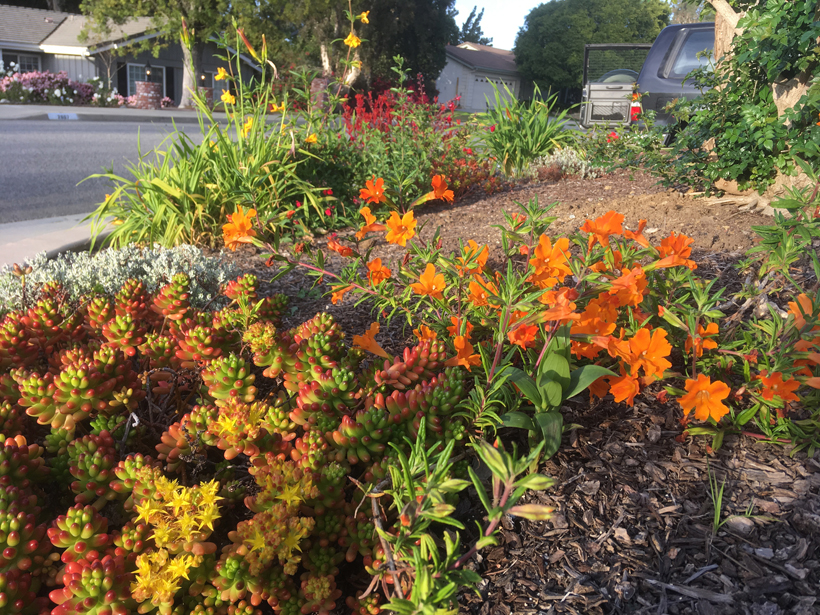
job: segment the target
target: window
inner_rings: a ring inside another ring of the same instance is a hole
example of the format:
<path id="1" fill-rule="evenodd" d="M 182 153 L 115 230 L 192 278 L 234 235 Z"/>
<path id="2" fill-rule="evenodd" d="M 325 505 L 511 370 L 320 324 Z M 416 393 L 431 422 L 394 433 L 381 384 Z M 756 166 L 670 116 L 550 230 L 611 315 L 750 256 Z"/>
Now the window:
<path id="1" fill-rule="evenodd" d="M 694 69 L 704 66 L 708 64 L 708 58 L 704 57 L 699 58 L 697 54 L 705 50 L 712 50 L 714 47 L 714 34 L 712 30 L 693 30 L 682 44 L 670 72 L 669 76 L 676 78 L 683 78 Z"/>
<path id="2" fill-rule="evenodd" d="M 151 72 L 150 76 L 146 76 L 146 69 L 145 65 L 133 64 L 127 64 L 128 78 L 128 96 L 132 96 L 136 94 L 136 81 L 148 81 L 162 84 L 162 95 L 165 96 L 165 90 L 164 67 L 160 66 L 151 66 Z"/>
<path id="3" fill-rule="evenodd" d="M 2 58 L 5 70 L 9 69 L 10 64 L 14 63 L 16 65 L 19 72 L 32 72 L 40 70 L 40 56 L 23 54 L 14 54 L 3 51 Z"/>
<path id="4" fill-rule="evenodd" d="M 214 88 L 214 80 L 215 72 L 205 71 L 200 74 L 200 87 Z"/>

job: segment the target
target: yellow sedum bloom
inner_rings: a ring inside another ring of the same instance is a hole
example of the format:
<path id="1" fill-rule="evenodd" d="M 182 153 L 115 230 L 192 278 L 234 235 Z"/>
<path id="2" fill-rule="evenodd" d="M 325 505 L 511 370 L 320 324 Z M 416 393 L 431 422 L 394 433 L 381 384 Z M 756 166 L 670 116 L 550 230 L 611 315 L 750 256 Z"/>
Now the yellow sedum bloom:
<path id="1" fill-rule="evenodd" d="M 221 101 L 226 104 L 234 105 L 236 101 L 235 97 L 227 90 L 222 90 Z"/>
<path id="2" fill-rule="evenodd" d="M 344 44 L 351 48 L 355 48 L 361 45 L 361 39 L 358 37 L 351 31 L 348 36 L 344 40 Z"/>

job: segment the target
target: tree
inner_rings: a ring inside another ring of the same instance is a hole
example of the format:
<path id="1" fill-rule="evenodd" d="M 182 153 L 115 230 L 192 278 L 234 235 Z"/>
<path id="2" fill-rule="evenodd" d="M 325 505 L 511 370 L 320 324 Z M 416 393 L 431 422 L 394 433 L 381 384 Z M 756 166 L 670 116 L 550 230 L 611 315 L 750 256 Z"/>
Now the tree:
<path id="1" fill-rule="evenodd" d="M 494 39 L 485 37 L 480 24 L 484 14 L 483 8 L 476 16 L 477 6 L 474 6 L 469 15 L 462 25 L 457 38 L 453 44 L 459 44 L 465 42 L 471 42 L 484 45 L 491 45 Z"/>
<path id="2" fill-rule="evenodd" d="M 684 24 L 710 21 L 714 21 L 715 17 L 712 7 L 703 0 L 674 0 L 672 3 L 672 11 L 671 24 Z"/>
<path id="3" fill-rule="evenodd" d="M 86 33 L 110 34 L 112 25 L 122 25 L 132 17 L 150 17 L 152 27 L 161 34 L 155 38 L 142 41 L 141 48 L 150 49 L 156 54 L 161 46 L 173 41 L 180 41 L 183 53 L 183 75 L 181 107 L 193 107 L 192 94 L 197 87 L 196 74 L 198 74 L 205 43 L 212 37 L 221 33 L 227 24 L 229 4 L 226 0 L 137 0 L 83 0 L 80 7 L 83 13 L 90 18 Z M 183 23 L 187 25 L 190 47 L 183 43 L 184 32 Z"/>
<path id="4" fill-rule="evenodd" d="M 555 90 L 567 87 L 580 87 L 582 79 L 584 45 L 590 43 L 652 43 L 660 32 L 669 23 L 669 6 L 662 0 L 554 0 L 534 8 L 526 17 L 524 26 L 519 30 L 514 49 L 517 63 L 524 77 L 538 83 L 542 88 Z"/>

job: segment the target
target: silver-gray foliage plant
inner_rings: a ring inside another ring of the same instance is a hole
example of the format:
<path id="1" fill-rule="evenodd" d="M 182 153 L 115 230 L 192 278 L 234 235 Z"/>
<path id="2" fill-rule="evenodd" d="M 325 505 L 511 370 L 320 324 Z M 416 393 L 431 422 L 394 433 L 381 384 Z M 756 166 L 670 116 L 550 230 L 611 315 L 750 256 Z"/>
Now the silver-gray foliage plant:
<path id="1" fill-rule="evenodd" d="M 606 172 L 601 167 L 595 166 L 578 151 L 571 147 L 565 147 L 560 149 L 557 149 L 548 155 L 537 158 L 531 164 L 529 168 L 531 175 L 536 176 L 538 168 L 548 167 L 555 165 L 562 169 L 563 175 L 571 175 L 576 176 L 580 179 L 594 179 L 603 175 Z"/>
<path id="2" fill-rule="evenodd" d="M 55 281 L 62 285 L 71 301 L 79 301 L 85 294 L 100 293 L 113 297 L 128 278 L 140 279 L 150 293 L 168 283 L 175 274 L 182 272 L 190 278 L 191 305 L 200 309 L 213 301 L 212 307 L 220 307 L 217 299 L 221 286 L 241 273 L 233 264 L 218 256 L 205 256 L 199 248 L 189 245 L 165 248 L 156 243 L 152 248 L 132 245 L 119 249 L 109 248 L 93 254 L 86 252 L 66 252 L 49 261 L 44 251 L 26 263 L 34 269 L 25 279 L 27 297 L 30 302 L 44 284 Z M 21 279 L 13 275 L 10 267 L 0 270 L 0 315 L 23 308 L 23 288 Z"/>

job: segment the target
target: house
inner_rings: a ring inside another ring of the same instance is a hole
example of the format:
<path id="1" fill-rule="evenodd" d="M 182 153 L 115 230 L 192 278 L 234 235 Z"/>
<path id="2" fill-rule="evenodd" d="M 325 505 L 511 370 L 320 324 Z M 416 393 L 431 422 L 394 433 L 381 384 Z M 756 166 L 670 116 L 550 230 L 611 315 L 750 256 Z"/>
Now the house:
<path id="1" fill-rule="evenodd" d="M 469 42 L 465 42 L 456 46 L 446 45 L 447 62 L 436 83 L 439 94 L 438 100 L 443 103 L 460 96 L 460 109 L 472 112 L 482 112 L 487 110 L 488 106 L 493 105 L 495 97 L 493 84 L 503 92 L 505 84 L 517 97 L 522 93 L 522 78 L 516 67 L 514 52 Z"/>
<path id="2" fill-rule="evenodd" d="M 135 81 L 154 81 L 162 84 L 162 95 L 178 103 L 182 96 L 183 58 L 181 45 L 175 42 L 164 46 L 157 57 L 146 51 L 122 54 L 123 49 L 132 44 L 158 37 L 161 33 L 151 29 L 150 18 L 134 18 L 121 26 L 113 25 L 109 34 L 81 42 L 80 35 L 86 23 L 86 16 L 59 12 L 0 4 L 0 58 L 6 66 L 11 62 L 17 63 L 21 72 L 35 71 L 66 72 L 69 78 L 78 81 L 87 81 L 96 76 L 110 81 L 121 95 L 130 96 L 136 93 Z M 225 64 L 215 56 L 221 53 L 215 43 L 207 43 L 203 48 L 200 65 L 199 85 L 214 88 L 214 78 L 218 67 Z M 246 65 L 258 70 L 249 57 L 241 56 Z"/>

